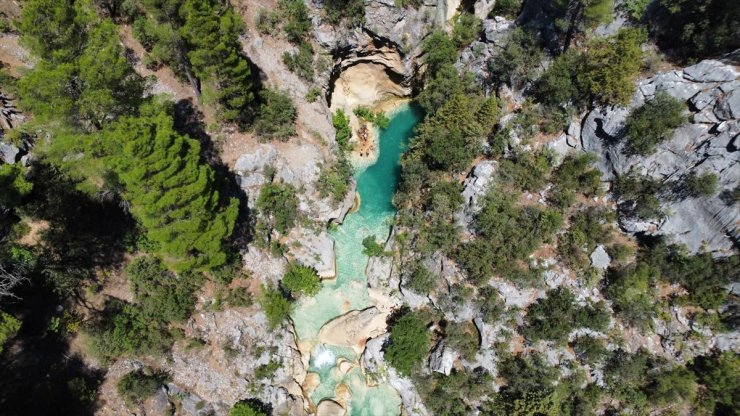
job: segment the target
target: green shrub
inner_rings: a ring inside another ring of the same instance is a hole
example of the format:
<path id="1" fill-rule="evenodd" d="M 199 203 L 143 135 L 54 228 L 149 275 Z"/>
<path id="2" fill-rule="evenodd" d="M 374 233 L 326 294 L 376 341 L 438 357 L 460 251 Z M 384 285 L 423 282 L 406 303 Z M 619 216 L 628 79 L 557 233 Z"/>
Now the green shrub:
<path id="1" fill-rule="evenodd" d="M 439 30 L 426 37 L 422 43 L 422 50 L 424 53 L 424 61 L 427 66 L 428 76 L 434 76 L 443 65 L 450 64 L 454 64 L 457 59 L 457 48 L 455 44 L 445 32 Z"/>
<path id="2" fill-rule="evenodd" d="M 605 340 L 599 338 L 595 338 L 588 336 L 581 336 L 570 342 L 577 359 L 586 364 L 594 365 L 609 357 L 609 352 L 606 348 Z"/>
<path id="3" fill-rule="evenodd" d="M 296 108 L 287 92 L 267 88 L 262 90 L 261 95 L 263 101 L 259 108 L 259 112 L 258 117 L 254 124 L 255 131 L 262 137 L 284 141 L 295 135 L 295 120 L 297 116 Z"/>
<path id="4" fill-rule="evenodd" d="M 295 297 L 296 297 L 300 294 L 312 296 L 318 293 L 321 287 L 320 279 L 315 270 L 309 267 L 301 265 L 293 262 L 281 280 L 281 286 Z"/>
<path id="5" fill-rule="evenodd" d="M 225 300 L 231 307 L 247 307 L 251 306 L 254 302 L 253 296 L 249 292 L 247 288 L 243 287 L 237 287 L 229 290 L 228 295 Z"/>
<path id="6" fill-rule="evenodd" d="M 321 95 L 321 89 L 315 86 L 311 86 L 307 92 L 305 96 L 306 100 L 311 103 L 312 103 L 316 102 Z"/>
<path id="7" fill-rule="evenodd" d="M 711 355 L 697 357 L 691 367 L 704 389 L 701 399 L 703 406 L 709 412 L 717 412 L 714 414 L 731 414 L 733 409 L 740 407 L 740 356 L 733 351 L 716 352 Z"/>
<path id="8" fill-rule="evenodd" d="M 297 51 L 292 53 L 287 51 L 283 53 L 282 58 L 283 62 L 290 71 L 296 74 L 303 79 L 309 81 L 313 81 L 314 76 L 313 61 L 314 52 L 310 43 L 304 41 L 300 43 Z"/>
<path id="9" fill-rule="evenodd" d="M 435 275 L 429 271 L 426 267 L 421 264 L 417 264 L 416 266 L 407 278 L 404 285 L 415 292 L 423 295 L 427 295 L 431 291 L 437 286 L 437 279 Z"/>
<path id="10" fill-rule="evenodd" d="M 530 340 L 535 341 L 542 339 L 552 340 L 559 343 L 566 341 L 571 330 L 581 327 L 586 327 L 596 331 L 604 331 L 609 324 L 609 315 L 602 305 L 588 305 L 584 307 L 578 307 L 574 305 L 575 297 L 568 289 L 559 288 L 548 292 L 546 297 L 540 299 L 529 307 L 527 313 L 527 326 L 521 330 L 522 334 Z"/>
<path id="11" fill-rule="evenodd" d="M 491 324 L 497 321 L 503 314 L 505 310 L 505 304 L 498 291 L 492 287 L 487 285 L 480 288 L 478 292 L 478 297 L 476 303 L 479 308 L 481 316 L 484 322 Z"/>
<path id="12" fill-rule="evenodd" d="M 709 197 L 717 193 L 719 179 L 717 175 L 709 172 L 698 175 L 692 172 L 683 178 L 681 185 L 681 193 L 690 197 L 696 198 L 703 197 Z"/>
<path id="13" fill-rule="evenodd" d="M 345 150 L 351 150 L 350 140 L 352 136 L 352 132 L 351 128 L 349 124 L 349 118 L 342 109 L 338 109 L 336 113 L 332 117 L 332 123 L 336 131 L 336 140 L 339 145 L 340 149 Z"/>
<path id="14" fill-rule="evenodd" d="M 598 196 L 601 192 L 601 174 L 599 170 L 593 168 L 592 165 L 596 158 L 593 154 L 581 154 L 579 155 L 570 155 L 566 156 L 562 163 L 555 169 L 552 176 L 553 188 L 549 193 L 548 200 L 554 205 L 562 209 L 567 208 L 575 202 L 575 192 L 581 193 L 588 197 Z"/>
<path id="15" fill-rule="evenodd" d="M 5 344 L 12 338 L 13 338 L 20 329 L 21 325 L 21 321 L 20 321 L 11 315 L 5 312 L 0 311 L 0 353 L 1 353 Z"/>
<path id="16" fill-rule="evenodd" d="M 489 60 L 488 65 L 489 72 L 495 81 L 516 87 L 521 87 L 527 83 L 533 81 L 538 68 L 545 57 L 541 47 L 537 44 L 535 36 L 529 32 L 517 27 L 507 36 L 504 48 L 497 57 Z M 497 1 L 494 10 L 501 6 L 515 5 L 516 9 L 512 13 L 517 13 L 521 4 L 521 0 Z"/>
<path id="17" fill-rule="evenodd" d="M 661 208 L 658 196 L 662 191 L 661 183 L 656 180 L 630 170 L 629 173 L 618 177 L 614 184 L 614 192 L 622 202 L 620 204 L 620 209 L 626 214 L 631 217 L 643 220 L 662 219 L 665 215 Z"/>
<path id="18" fill-rule="evenodd" d="M 369 257 L 378 257 L 386 255 L 383 245 L 377 242 L 375 235 L 371 235 L 366 237 L 362 240 L 363 249 L 363 253 Z"/>
<path id="19" fill-rule="evenodd" d="M 492 10 L 489 14 L 489 18 L 497 16 L 502 16 L 512 20 L 516 18 L 521 8 L 522 4 L 522 0 L 497 0 Z"/>
<path id="20" fill-rule="evenodd" d="M 263 186 L 256 202 L 256 207 L 262 216 L 272 228 L 283 234 L 287 233 L 294 225 L 298 215 L 298 200 L 296 196 L 296 190 L 292 185 L 284 183 L 270 183 Z"/>
<path id="21" fill-rule="evenodd" d="M 475 356 L 479 349 L 479 332 L 475 325 L 471 322 L 462 322 L 458 323 L 449 323 L 445 329 L 445 344 L 461 354 L 466 360 L 474 360 Z"/>
<path id="22" fill-rule="evenodd" d="M 272 379 L 276 371 L 281 367 L 281 363 L 275 360 L 271 360 L 268 364 L 258 366 L 255 370 L 254 376 L 256 380 L 268 379 Z"/>
<path id="23" fill-rule="evenodd" d="M 498 368 L 500 376 L 506 380 L 506 389 L 510 392 L 525 393 L 551 389 L 553 384 L 557 379 L 559 372 L 557 368 L 549 366 L 540 354 L 532 353 L 534 354 L 509 356 L 504 358 L 499 364 Z"/>
<path id="24" fill-rule="evenodd" d="M 431 334 L 419 313 L 415 312 L 407 312 L 391 325 L 390 334 L 388 343 L 385 347 L 385 358 L 401 375 L 409 375 L 414 367 L 422 362 L 429 352 L 431 338 Z"/>
<path id="25" fill-rule="evenodd" d="M 469 45 L 474 41 L 478 39 L 481 29 L 481 21 L 474 15 L 469 13 L 463 12 L 455 19 L 452 35 L 452 40 L 458 48 L 463 48 Z"/>
<path id="26" fill-rule="evenodd" d="M 302 0 L 278 0 L 278 10 L 282 19 L 282 27 L 289 41 L 296 44 L 301 42 L 311 28 L 311 23 L 308 8 Z"/>
<path id="27" fill-rule="evenodd" d="M 653 99 L 642 106 L 632 111 L 625 122 L 626 136 L 630 152 L 638 154 L 649 154 L 653 152 L 658 144 L 669 137 L 673 130 L 686 122 L 688 118 L 684 115 L 685 104 L 679 100 L 672 97 L 664 92 L 659 92 Z"/>
<path id="28" fill-rule="evenodd" d="M 359 26 L 364 22 L 365 10 L 365 5 L 363 0 L 324 0 L 322 3 L 323 7 L 330 22 L 335 24 L 339 23 L 343 20 L 352 26 Z"/>
<path id="29" fill-rule="evenodd" d="M 382 112 L 374 112 L 367 107 L 363 106 L 357 106 L 353 111 L 356 116 L 361 119 L 367 122 L 375 124 L 378 128 L 383 129 L 388 128 L 389 120 L 386 115 Z"/>
<path id="30" fill-rule="evenodd" d="M 570 227 L 566 233 L 561 235 L 559 239 L 558 252 L 562 259 L 572 268 L 576 270 L 582 269 L 588 267 L 590 263 L 589 255 L 595 250 L 598 245 L 610 242 L 611 238 L 611 227 L 607 224 L 615 219 L 612 212 L 602 208 L 590 207 L 584 210 L 576 212 L 571 218 L 571 223 Z"/>
<path id="31" fill-rule="evenodd" d="M 612 302 L 616 313 L 631 325 L 641 328 L 651 327 L 652 319 L 656 315 L 655 298 L 652 286 L 658 275 L 657 269 L 644 264 L 640 264 L 636 266 L 617 269 L 609 269 L 607 275 L 605 293 Z"/>
<path id="32" fill-rule="evenodd" d="M 148 318 L 161 322 L 184 322 L 189 318 L 195 305 L 196 300 L 193 293 L 197 286 L 199 280 L 193 275 L 185 275 L 177 276 L 167 271 L 159 260 L 151 257 L 138 257 L 130 262 L 125 269 L 125 273 L 132 283 L 137 305 L 141 308 L 141 312 Z"/>
<path id="33" fill-rule="evenodd" d="M 651 381 L 646 390 L 649 400 L 659 406 L 664 406 L 668 404 L 674 405 L 682 402 L 693 403 L 697 393 L 696 377 L 694 373 L 683 367 L 677 367 L 669 370 L 661 372 L 650 377 Z"/>
<path id="34" fill-rule="evenodd" d="M 120 396 L 122 396 L 125 402 L 130 405 L 143 402 L 146 399 L 154 395 L 162 384 L 166 383 L 168 378 L 166 374 L 158 373 L 152 373 L 151 370 L 137 370 L 126 374 L 117 382 L 117 390 Z"/>
<path id="35" fill-rule="evenodd" d="M 268 323 L 271 328 L 276 328 L 288 317 L 292 310 L 292 305 L 289 300 L 285 298 L 281 292 L 277 289 L 262 285 L 262 295 L 259 300 L 261 306 L 267 317 Z"/>
<path id="36" fill-rule="evenodd" d="M 318 179 L 317 188 L 322 198 L 330 196 L 333 202 L 338 202 L 343 201 L 350 189 L 351 178 L 353 173 L 353 169 L 350 163 L 340 150 L 336 162 L 322 168 Z"/>
<path id="37" fill-rule="evenodd" d="M 501 179 L 507 182 L 510 186 L 519 188 L 525 190 L 536 192 L 543 188 L 547 182 L 551 167 L 550 162 L 552 156 L 545 151 L 533 152 L 524 152 L 520 151 L 511 159 L 505 159 L 500 162 L 499 173 Z"/>
<path id="38" fill-rule="evenodd" d="M 255 24 L 258 32 L 264 35 L 275 35 L 280 22 L 280 18 L 279 14 L 275 11 L 269 11 L 265 8 L 261 7 L 258 11 L 255 17 Z"/>
<path id="39" fill-rule="evenodd" d="M 229 413 L 229 416 L 268 416 L 268 412 L 264 411 L 264 407 L 250 401 L 244 401 L 235 403 Z"/>

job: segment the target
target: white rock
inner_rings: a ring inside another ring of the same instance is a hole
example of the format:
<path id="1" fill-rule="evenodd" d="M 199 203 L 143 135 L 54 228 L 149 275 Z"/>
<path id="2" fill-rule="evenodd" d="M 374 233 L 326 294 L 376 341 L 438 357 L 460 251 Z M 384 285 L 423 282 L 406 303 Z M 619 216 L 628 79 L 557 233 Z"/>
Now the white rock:
<path id="1" fill-rule="evenodd" d="M 459 354 L 445 345 L 443 341 L 440 341 L 432 351 L 429 358 L 429 366 L 430 370 L 447 375 L 449 375 L 453 367 L 455 361 L 459 356 Z"/>

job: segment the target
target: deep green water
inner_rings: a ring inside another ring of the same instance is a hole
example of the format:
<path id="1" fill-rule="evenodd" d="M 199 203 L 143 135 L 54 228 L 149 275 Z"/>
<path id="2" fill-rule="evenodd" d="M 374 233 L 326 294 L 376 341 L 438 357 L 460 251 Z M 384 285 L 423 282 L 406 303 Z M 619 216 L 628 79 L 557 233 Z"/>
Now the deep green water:
<path id="1" fill-rule="evenodd" d="M 337 280 L 323 283 L 322 290 L 313 298 L 300 301 L 292 316 L 297 335 L 302 340 L 314 339 L 323 325 L 330 320 L 347 312 L 372 306 L 368 293 L 365 271 L 369 259 L 363 253 L 362 239 L 373 234 L 380 241 L 385 241 L 389 235 L 391 222 L 395 212 L 392 201 L 398 183 L 400 170 L 399 165 L 400 156 L 405 150 L 414 128 L 422 118 L 422 111 L 415 106 L 407 105 L 397 110 L 391 118 L 388 128 L 379 133 L 379 157 L 375 164 L 357 170 L 355 176 L 361 201 L 359 210 L 348 215 L 343 223 L 333 231 L 337 264 Z M 312 352 L 310 371 L 318 373 L 321 378 L 321 384 L 313 393 L 311 399 L 316 404 L 323 398 L 332 398 L 335 386 L 341 382 L 346 383 L 352 391 L 351 407 L 348 414 L 354 416 L 370 416 L 397 415 L 400 405 L 400 398 L 393 388 L 383 385 L 367 388 L 362 372 L 358 369 L 342 375 L 334 366 L 336 357 L 344 357 L 354 361 L 353 352 L 321 345 Z"/>

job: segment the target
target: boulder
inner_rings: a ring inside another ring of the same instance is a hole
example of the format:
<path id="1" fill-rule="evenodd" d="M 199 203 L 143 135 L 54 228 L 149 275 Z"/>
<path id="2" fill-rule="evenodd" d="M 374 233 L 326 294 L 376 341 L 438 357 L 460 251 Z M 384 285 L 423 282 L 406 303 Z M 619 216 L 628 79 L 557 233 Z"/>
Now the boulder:
<path id="1" fill-rule="evenodd" d="M 304 265 L 315 269 L 320 278 L 327 279 L 332 279 L 336 277 L 336 267 L 334 247 L 334 239 L 325 231 L 318 232 L 298 226 L 292 229 L 288 235 L 287 244 L 289 248 L 289 257 L 298 262 Z"/>
<path id="2" fill-rule="evenodd" d="M 604 270 L 608 268 L 611 262 L 611 258 L 606 251 L 603 245 L 599 245 L 591 254 L 590 257 L 592 267 L 600 270 Z"/>
<path id="3" fill-rule="evenodd" d="M 316 416 L 343 416 L 347 413 L 343 406 L 338 403 L 334 401 L 329 399 L 324 400 L 320 401 L 316 409 Z"/>
<path id="4" fill-rule="evenodd" d="M 12 144 L 0 141 L 0 158 L 3 162 L 8 164 L 12 164 L 18 161 L 18 157 L 20 153 L 20 149 Z"/>
<path id="5" fill-rule="evenodd" d="M 736 88 L 717 101 L 714 112 L 714 115 L 721 120 L 728 120 L 740 118 L 740 88 Z"/>
<path id="6" fill-rule="evenodd" d="M 384 359 L 383 346 L 387 341 L 389 337 L 389 333 L 387 333 L 371 339 L 366 342 L 365 349 L 362 355 L 361 362 L 362 366 L 366 373 L 370 373 L 377 374 L 382 372 L 387 367 Z"/>
<path id="7" fill-rule="evenodd" d="M 503 47 L 508 32 L 514 28 L 514 22 L 506 19 L 503 17 L 497 16 L 492 19 L 488 19 L 483 21 L 482 25 L 485 41 L 497 45 L 495 46 Z"/>
<path id="8" fill-rule="evenodd" d="M 384 333 L 386 328 L 386 314 L 380 312 L 375 306 L 362 310 L 356 310 L 347 313 L 326 323 L 320 330 L 317 338 L 321 343 L 354 349 L 357 354 L 361 354 L 365 347 L 365 342 L 369 339 Z"/>
<path id="9" fill-rule="evenodd" d="M 737 79 L 740 75 L 731 65 L 727 65 L 717 60 L 710 60 L 712 59 L 702 61 L 692 66 L 688 67 L 683 70 L 683 77 L 688 80 L 700 83 L 731 81 Z"/>
<path id="10" fill-rule="evenodd" d="M 440 341 L 431 352 L 429 359 L 429 370 L 440 373 L 445 375 L 449 375 L 455 362 L 459 356 L 459 354 L 445 345 L 444 341 Z"/>

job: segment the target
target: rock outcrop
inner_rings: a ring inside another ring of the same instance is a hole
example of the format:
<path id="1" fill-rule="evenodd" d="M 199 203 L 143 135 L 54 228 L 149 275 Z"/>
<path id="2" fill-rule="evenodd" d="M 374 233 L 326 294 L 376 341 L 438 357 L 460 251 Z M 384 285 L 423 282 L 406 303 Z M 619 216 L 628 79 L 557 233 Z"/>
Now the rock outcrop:
<path id="1" fill-rule="evenodd" d="M 630 108 L 612 107 L 594 109 L 585 116 L 580 134 L 581 149 L 598 155 L 597 167 L 602 171 L 603 180 L 611 180 L 632 171 L 648 176 L 670 186 L 691 175 L 710 173 L 717 175 L 719 180 L 717 193 L 708 197 L 697 198 L 672 196 L 662 198 L 662 208 L 667 214 L 665 219 L 653 221 L 637 221 L 620 214 L 620 225 L 625 231 L 633 233 L 641 232 L 669 236 L 674 242 L 685 244 L 692 251 L 707 250 L 719 255 L 728 254 L 740 241 L 738 226 L 740 222 L 740 206 L 730 198 L 740 182 L 740 153 L 737 142 L 740 129 L 740 73 L 733 64 L 715 60 L 706 60 L 687 68 L 661 73 L 639 82 Z M 660 91 L 686 102 L 690 111 L 690 122 L 676 129 L 671 138 L 659 145 L 654 153 L 646 156 L 628 154 L 624 144 L 624 123 L 631 109 L 635 108 L 650 100 Z"/>
<path id="2" fill-rule="evenodd" d="M 371 307 L 363 310 L 349 312 L 325 324 L 319 332 L 318 339 L 320 343 L 343 347 L 352 348 L 359 356 L 364 351 L 366 341 L 369 339 L 384 333 L 386 328 L 386 314 L 382 313 L 377 307 Z"/>

